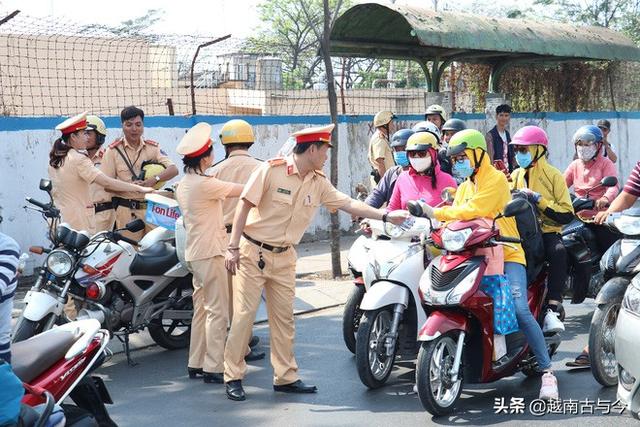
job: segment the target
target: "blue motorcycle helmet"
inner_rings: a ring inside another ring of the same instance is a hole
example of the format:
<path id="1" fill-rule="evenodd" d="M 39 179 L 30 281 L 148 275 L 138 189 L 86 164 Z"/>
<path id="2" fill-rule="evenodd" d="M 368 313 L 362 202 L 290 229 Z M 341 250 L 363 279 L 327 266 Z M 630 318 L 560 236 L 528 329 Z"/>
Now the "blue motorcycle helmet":
<path id="1" fill-rule="evenodd" d="M 416 133 L 411 129 L 405 128 L 407 129 L 401 129 L 397 131 L 392 135 L 391 142 L 391 147 L 393 148 L 407 145 L 407 141 L 412 134 Z"/>

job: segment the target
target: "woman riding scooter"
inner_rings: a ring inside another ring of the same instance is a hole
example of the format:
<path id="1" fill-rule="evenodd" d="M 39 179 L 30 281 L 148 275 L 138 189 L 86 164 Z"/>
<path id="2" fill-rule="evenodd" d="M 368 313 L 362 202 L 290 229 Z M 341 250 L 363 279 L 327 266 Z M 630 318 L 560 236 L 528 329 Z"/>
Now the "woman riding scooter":
<path id="1" fill-rule="evenodd" d="M 441 201 L 441 193 L 446 187 L 457 187 L 455 180 L 449 175 L 441 171 L 437 156 L 437 148 L 438 140 L 437 136 L 428 131 L 413 134 L 407 141 L 406 150 L 411 167 L 399 175 L 388 206 L 388 210 L 406 209 L 408 201 L 421 199 L 426 203 L 432 206 L 438 205 Z"/>
<path id="2" fill-rule="evenodd" d="M 619 190 L 617 186 L 606 188 L 594 188 L 606 176 L 617 176 L 617 167 L 609 158 L 603 156 L 602 144 L 603 136 L 601 130 L 596 126 L 588 125 L 578 128 L 573 137 L 573 142 L 575 146 L 577 157 L 568 167 L 564 174 L 566 183 L 569 188 L 573 186 L 576 196 L 581 197 L 586 196 L 595 201 L 595 210 L 604 211 L 617 195 Z M 588 224 L 596 236 L 600 251 L 603 253 L 620 237 L 605 226 L 595 224 Z M 573 362 L 568 362 L 567 366 L 571 367 L 588 368 L 590 364 L 588 349 L 586 346 Z M 590 283 L 590 273 L 579 268 L 575 271 L 579 276 L 575 279 L 580 283 Z M 586 298 L 586 291 L 581 294 L 573 296 L 572 303 L 581 303 Z"/>
<path id="3" fill-rule="evenodd" d="M 424 205 L 423 210 L 424 215 L 441 221 L 462 220 L 470 220 L 480 218 L 495 218 L 504 208 L 511 198 L 508 181 L 504 174 L 491 165 L 484 136 L 478 130 L 469 129 L 456 133 L 449 143 L 448 154 L 452 159 L 454 175 L 466 178 L 458 189 L 452 206 L 434 208 Z M 515 300 L 517 320 L 537 360 L 538 367 L 544 371 L 539 398 L 544 399 L 558 399 L 557 381 L 551 370 L 551 364 L 541 328 L 529 309 L 527 301 L 527 282 L 525 264 L 525 255 L 521 245 L 504 246 L 505 273 L 509 280 Z M 500 218 L 496 222 L 503 234 L 510 237 L 519 237 L 515 218 Z"/>
<path id="4" fill-rule="evenodd" d="M 515 159 L 519 166 L 512 174 L 511 188 L 526 193 L 530 201 L 538 208 L 539 216 L 542 221 L 543 238 L 545 250 L 545 258 L 549 265 L 547 312 L 543 324 L 543 332 L 559 332 L 565 329 L 559 318 L 559 310 L 567 277 L 567 254 L 561 238 L 562 225 L 567 224 L 574 218 L 569 192 L 561 172 L 547 162 L 546 156 L 548 151 L 548 138 L 546 132 L 538 126 L 525 126 L 514 135 L 510 145 L 514 146 Z"/>

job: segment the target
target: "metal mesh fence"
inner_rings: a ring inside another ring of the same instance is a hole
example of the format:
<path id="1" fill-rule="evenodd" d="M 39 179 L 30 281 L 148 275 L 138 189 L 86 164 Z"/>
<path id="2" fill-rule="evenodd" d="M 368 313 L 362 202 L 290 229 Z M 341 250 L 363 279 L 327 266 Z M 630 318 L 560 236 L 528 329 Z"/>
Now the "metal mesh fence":
<path id="1" fill-rule="evenodd" d="M 66 115 L 83 110 L 102 115 L 117 115 L 124 106 L 133 104 L 143 108 L 148 115 L 327 115 L 329 111 L 323 62 L 318 54 L 294 64 L 284 52 L 251 52 L 244 40 L 219 34 L 208 37 L 187 35 L 141 33 L 98 25 L 85 25 L 52 18 L 34 18 L 21 13 L 0 25 L 0 116 L 37 116 Z M 451 111 L 483 112 L 489 68 L 455 63 L 447 69 L 441 82 L 441 93 L 435 96 L 426 92 L 424 73 L 418 64 L 412 61 L 363 58 L 332 58 L 338 98 L 338 113 L 347 115 L 372 114 L 387 108 L 398 114 L 420 114 L 429 103 L 444 103 Z M 622 63 L 590 71 L 587 67 L 539 68 L 535 75 L 516 69 L 503 80 L 502 89 L 512 98 L 518 111 L 633 110 L 640 108 L 640 85 L 637 65 Z M 581 79 L 587 82 L 580 85 L 571 83 Z M 574 102 L 563 97 L 576 97 Z"/>

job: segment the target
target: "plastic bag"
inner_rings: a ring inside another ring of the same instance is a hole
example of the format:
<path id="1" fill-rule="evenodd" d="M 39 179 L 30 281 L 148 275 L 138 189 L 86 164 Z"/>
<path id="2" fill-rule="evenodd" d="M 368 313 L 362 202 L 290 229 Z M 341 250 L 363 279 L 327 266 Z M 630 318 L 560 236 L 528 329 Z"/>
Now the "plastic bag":
<path id="1" fill-rule="evenodd" d="M 516 316 L 515 302 L 508 279 L 505 275 L 489 275 L 483 277 L 480 287 L 484 293 L 492 297 L 493 301 L 494 317 L 494 332 L 497 334 L 506 335 L 518 331 L 519 328 Z"/>

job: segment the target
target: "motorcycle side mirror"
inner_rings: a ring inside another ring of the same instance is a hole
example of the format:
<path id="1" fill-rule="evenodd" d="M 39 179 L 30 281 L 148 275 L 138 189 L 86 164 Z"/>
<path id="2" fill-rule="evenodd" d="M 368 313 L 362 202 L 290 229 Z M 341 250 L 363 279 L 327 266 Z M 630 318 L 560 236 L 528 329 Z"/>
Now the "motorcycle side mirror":
<path id="1" fill-rule="evenodd" d="M 144 230 L 145 226 L 145 225 L 144 221 L 140 219 L 136 219 L 136 220 L 130 222 L 126 224 L 125 229 L 130 232 L 138 232 Z"/>
<path id="2" fill-rule="evenodd" d="M 452 187 L 447 187 L 442 190 L 441 195 L 441 200 L 446 202 L 448 203 L 452 203 L 454 199 L 455 195 L 456 189 Z"/>
<path id="3" fill-rule="evenodd" d="M 418 201 L 408 201 L 407 204 L 407 208 L 410 214 L 416 217 L 422 217 L 423 213 L 423 210 Z"/>
<path id="4" fill-rule="evenodd" d="M 604 187 L 613 187 L 617 185 L 618 181 L 617 177 L 611 176 L 606 176 L 600 181 L 600 185 Z"/>
<path id="5" fill-rule="evenodd" d="M 521 198 L 516 198 L 509 202 L 505 207 L 504 211 L 502 215 L 505 217 L 512 217 L 524 212 L 528 209 L 530 205 L 525 199 Z"/>
<path id="6" fill-rule="evenodd" d="M 50 180 L 46 179 L 41 179 L 39 184 L 39 188 L 40 190 L 45 191 L 49 193 L 52 189 L 52 184 Z"/>

